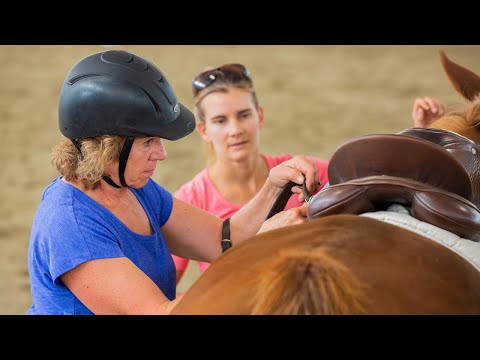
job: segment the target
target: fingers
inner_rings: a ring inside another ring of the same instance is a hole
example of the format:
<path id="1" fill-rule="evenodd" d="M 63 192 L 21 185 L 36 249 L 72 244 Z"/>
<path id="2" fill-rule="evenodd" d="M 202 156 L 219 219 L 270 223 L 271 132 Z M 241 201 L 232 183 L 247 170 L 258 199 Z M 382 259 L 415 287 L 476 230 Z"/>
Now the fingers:
<path id="1" fill-rule="evenodd" d="M 412 116 L 416 116 L 419 111 L 423 111 L 424 109 L 428 109 L 426 108 L 427 104 L 423 98 L 416 98 L 414 101 L 413 109 L 412 112 Z"/>
<path id="2" fill-rule="evenodd" d="M 313 161 L 309 160 L 307 156 L 299 155 L 292 158 L 294 167 L 300 171 L 302 175 L 302 182 L 297 184 L 303 184 L 303 174 L 306 178 L 306 185 L 307 189 L 310 193 L 314 192 L 317 188 L 319 184 L 319 180 L 317 170 L 314 165 Z"/>
<path id="3" fill-rule="evenodd" d="M 303 205 L 284 211 L 283 218 L 283 226 L 303 223 L 307 221 L 308 209 L 308 204 L 306 203 L 301 204 Z"/>
<path id="4" fill-rule="evenodd" d="M 424 100 L 427 106 L 427 107 L 425 110 L 429 111 L 434 114 L 438 114 L 441 110 L 441 103 L 437 100 L 429 97 L 425 97 Z"/>
<path id="5" fill-rule="evenodd" d="M 280 212 L 264 222 L 258 232 L 259 233 L 272 230 L 286 226 L 299 224 L 303 223 L 307 221 L 308 211 L 308 205 L 309 204 L 305 203 L 298 207 L 283 211 Z"/>
<path id="6" fill-rule="evenodd" d="M 419 107 L 412 112 L 412 116 L 414 124 L 414 127 L 423 127 L 424 117 L 425 119 L 425 114 L 423 108 Z"/>
<path id="7" fill-rule="evenodd" d="M 309 207 L 307 203 L 305 203 L 300 206 L 296 208 L 295 208 L 298 212 L 301 217 L 303 218 L 307 218 L 308 213 L 308 209 Z"/>
<path id="8" fill-rule="evenodd" d="M 412 116 L 414 123 L 414 127 L 426 127 L 445 113 L 445 107 L 443 103 L 437 99 L 430 97 L 424 97 L 415 99 L 412 111 Z"/>
<path id="9" fill-rule="evenodd" d="M 295 183 L 301 187 L 291 190 L 294 192 L 300 194 L 302 184 L 306 181 L 306 187 L 309 193 L 315 192 L 319 183 L 319 178 L 313 161 L 309 160 L 303 155 L 298 155 L 289 160 L 282 163 L 271 169 L 269 175 L 269 181 L 277 187 L 282 188 L 290 181 Z"/>
<path id="10" fill-rule="evenodd" d="M 291 190 L 292 192 L 293 193 L 298 195 L 298 201 L 301 203 L 305 202 L 305 198 L 303 190 L 303 188 L 299 186 L 293 186 Z"/>
<path id="11" fill-rule="evenodd" d="M 442 102 L 441 102 L 437 99 L 429 97 L 425 97 L 423 98 L 419 98 L 415 99 L 413 109 L 413 113 L 416 113 L 415 114 L 419 111 L 423 110 L 424 111 L 429 111 L 434 114 L 439 114 L 444 112 L 445 108 Z"/>

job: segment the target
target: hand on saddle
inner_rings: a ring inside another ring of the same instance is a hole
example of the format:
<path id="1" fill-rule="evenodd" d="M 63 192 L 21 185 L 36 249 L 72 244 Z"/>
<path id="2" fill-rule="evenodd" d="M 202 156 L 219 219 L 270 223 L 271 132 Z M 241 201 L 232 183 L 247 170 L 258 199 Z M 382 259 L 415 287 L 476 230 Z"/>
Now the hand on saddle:
<path id="1" fill-rule="evenodd" d="M 301 206 L 282 211 L 273 216 L 264 222 L 258 232 L 260 233 L 291 225 L 300 224 L 306 222 L 307 220 L 308 204 L 304 202 Z"/>
<path id="2" fill-rule="evenodd" d="M 429 97 L 424 97 L 415 99 L 412 112 L 412 116 L 414 127 L 426 128 L 436 120 L 445 114 L 445 107 L 442 102 L 437 99 Z"/>
<path id="3" fill-rule="evenodd" d="M 307 156 L 301 155 L 297 155 L 291 159 L 280 164 L 271 169 L 269 174 L 268 181 L 281 190 L 291 181 L 299 185 L 297 186 L 293 186 L 291 191 L 294 193 L 299 195 L 299 201 L 301 202 L 305 201 L 302 186 L 306 176 L 306 188 L 310 194 L 314 193 L 320 184 L 316 168 L 311 160 Z"/>

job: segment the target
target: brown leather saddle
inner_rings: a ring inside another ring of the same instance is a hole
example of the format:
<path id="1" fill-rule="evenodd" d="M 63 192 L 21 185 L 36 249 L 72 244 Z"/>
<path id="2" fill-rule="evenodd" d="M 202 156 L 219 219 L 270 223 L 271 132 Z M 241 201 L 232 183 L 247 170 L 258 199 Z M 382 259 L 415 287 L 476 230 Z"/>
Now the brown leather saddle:
<path id="1" fill-rule="evenodd" d="M 460 135 L 442 130 L 413 128 L 405 130 L 398 134 L 367 135 L 348 141 L 337 149 L 330 160 L 328 169 L 329 185 L 312 197 L 309 202 L 308 219 L 337 214 L 357 214 L 388 209 L 389 205 L 396 203 L 408 206 L 413 217 L 444 229 L 464 238 L 480 241 L 480 212 L 477 206 L 472 203 L 478 184 L 478 160 L 467 156 L 475 144 Z M 289 194 L 282 192 L 267 218 L 284 208 L 291 194 L 293 183 L 286 186 Z M 472 185 L 472 179 L 477 179 L 477 183 Z M 469 170 L 477 173 L 469 175 Z"/>

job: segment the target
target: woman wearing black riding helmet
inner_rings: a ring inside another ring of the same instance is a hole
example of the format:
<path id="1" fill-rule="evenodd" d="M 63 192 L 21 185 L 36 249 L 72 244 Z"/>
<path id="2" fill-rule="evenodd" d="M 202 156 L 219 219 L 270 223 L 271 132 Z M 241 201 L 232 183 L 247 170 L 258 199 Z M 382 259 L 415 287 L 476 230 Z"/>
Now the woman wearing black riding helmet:
<path id="1" fill-rule="evenodd" d="M 179 103 L 173 90 L 161 71 L 147 60 L 125 51 L 107 51 L 87 56 L 74 66 L 65 79 L 59 99 L 59 127 L 64 137 L 53 150 L 53 162 L 61 174 L 45 189 L 33 222 L 28 255 L 28 262 L 33 302 L 28 314 L 167 314 L 178 300 L 175 293 L 175 267 L 170 254 L 211 262 L 225 250 L 262 231 L 306 221 L 306 205 L 277 214 L 267 221 L 263 222 L 277 195 L 290 180 L 302 185 L 304 175 L 311 192 L 317 185 L 315 167 L 301 155 L 272 169 L 262 190 L 227 222 L 174 198 L 170 193 L 151 179 L 158 161 L 165 159 L 166 152 L 161 139 L 178 140 L 195 130 L 195 121 L 191 112 Z M 302 197 L 301 187 L 294 187 L 293 191 Z M 230 229 L 231 240 L 221 240 L 227 237 Z"/>

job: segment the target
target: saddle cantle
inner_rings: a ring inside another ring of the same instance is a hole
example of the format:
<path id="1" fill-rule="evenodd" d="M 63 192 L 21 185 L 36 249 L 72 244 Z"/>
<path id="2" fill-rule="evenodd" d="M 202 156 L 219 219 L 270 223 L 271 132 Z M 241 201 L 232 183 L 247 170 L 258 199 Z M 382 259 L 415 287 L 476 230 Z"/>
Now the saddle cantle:
<path id="1" fill-rule="evenodd" d="M 410 128 L 397 133 L 401 135 L 411 136 L 427 140 L 442 147 L 446 150 L 456 159 L 461 163 L 469 176 L 472 188 L 471 198 L 467 198 L 478 207 L 480 207 L 480 145 L 465 137 L 454 132 L 445 130 L 431 128 L 427 129 L 423 128 Z"/>
<path id="2" fill-rule="evenodd" d="M 472 194 L 471 177 L 460 161 L 440 143 L 446 145 L 449 141 L 436 138 L 438 144 L 423 137 L 435 137 L 433 132 L 423 133 L 418 129 L 405 134 L 367 135 L 349 141 L 338 148 L 330 160 L 328 172 L 330 186 L 317 193 L 309 202 L 308 219 L 337 214 L 360 214 L 365 212 L 385 210 L 391 203 L 398 203 L 409 206 L 412 216 L 468 239 L 480 241 L 480 210 L 471 202 Z"/>

